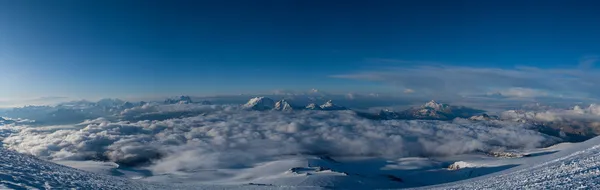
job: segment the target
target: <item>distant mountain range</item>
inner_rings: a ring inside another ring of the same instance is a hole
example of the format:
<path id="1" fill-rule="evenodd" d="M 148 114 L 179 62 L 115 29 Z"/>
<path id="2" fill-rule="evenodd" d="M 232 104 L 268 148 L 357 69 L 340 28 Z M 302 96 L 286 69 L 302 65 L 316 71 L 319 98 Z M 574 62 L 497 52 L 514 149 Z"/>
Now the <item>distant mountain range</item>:
<path id="1" fill-rule="evenodd" d="M 0 113 L 1 116 L 13 118 L 22 118 L 35 120 L 37 124 L 69 124 L 81 122 L 88 119 L 94 119 L 100 117 L 116 117 L 124 110 L 144 105 L 148 103 L 143 101 L 137 102 L 130 102 L 117 99 L 102 99 L 96 102 L 93 102 L 85 100 L 61 103 L 55 106 L 27 106 L 5 110 Z M 188 96 L 182 96 L 174 98 L 169 98 L 163 101 L 162 104 L 191 104 L 211 105 L 212 103 L 207 101 L 195 102 Z M 160 102 L 153 102 L 156 104 L 161 104 Z"/>
<path id="2" fill-rule="evenodd" d="M 362 112 L 362 115 L 373 119 L 390 120 L 396 119 L 411 120 L 417 119 L 420 120 L 451 120 L 457 118 L 467 118 L 481 114 L 485 112 L 484 110 L 480 110 L 472 108 L 461 106 L 454 106 L 446 104 L 439 103 L 433 100 L 428 102 L 421 106 L 415 107 L 410 108 L 402 111 L 394 111 L 386 109 L 382 110 L 378 114 L 369 115 Z"/>
<path id="3" fill-rule="evenodd" d="M 503 112 L 501 116 L 488 115 L 482 110 L 461 106 L 456 106 L 437 102 L 433 100 L 422 105 L 399 111 L 386 109 L 373 113 L 353 110 L 357 115 L 368 119 L 379 120 L 452 120 L 456 118 L 462 118 L 474 121 L 504 121 L 524 123 L 536 130 L 549 135 L 560 137 L 569 141 L 582 141 L 600 134 L 600 120 L 595 116 L 591 118 L 593 114 L 600 115 L 600 106 L 592 105 L 587 108 L 576 107 L 571 110 L 566 110 L 567 117 L 556 120 L 548 120 L 562 115 L 553 115 L 552 111 L 541 105 L 536 105 L 537 111 L 511 110 Z M 179 96 L 156 102 L 130 102 L 117 99 L 102 99 L 96 102 L 83 100 L 62 103 L 55 106 L 28 106 L 0 111 L 0 115 L 9 118 L 19 118 L 28 119 L 40 125 L 78 123 L 88 119 L 94 119 L 101 117 L 119 119 L 121 111 L 146 105 L 146 104 L 157 105 L 192 104 L 203 105 L 213 105 L 208 101 L 194 101 L 190 96 Z M 283 98 L 278 101 L 262 96 L 252 98 L 240 107 L 247 110 L 265 111 L 269 110 L 280 111 L 291 111 L 306 110 L 323 111 L 352 110 L 346 107 L 335 103 L 331 100 L 315 100 L 304 105 L 293 103 L 298 101 Z M 14 121 L 1 118 L 0 123 L 6 124 Z M 180 112 L 165 115 L 164 118 L 171 118 Z M 180 113 L 188 113 L 183 109 Z"/>
<path id="4" fill-rule="evenodd" d="M 286 111 L 293 110 L 324 110 L 328 111 L 341 110 L 348 110 L 348 108 L 334 104 L 332 100 L 329 100 L 323 104 L 319 106 L 315 103 L 312 103 L 306 106 L 300 106 L 292 104 L 291 102 L 285 99 L 280 100 L 276 102 L 270 98 L 264 97 L 256 97 L 249 100 L 246 104 L 242 105 L 243 109 L 255 110 L 259 111 L 272 110 Z"/>
<path id="5" fill-rule="evenodd" d="M 397 112 L 386 109 L 382 110 L 378 113 L 374 114 L 356 111 L 358 115 L 369 119 L 388 120 L 398 119 L 401 120 L 411 120 L 415 119 L 424 120 L 451 120 L 455 118 L 467 118 L 480 115 L 486 111 L 460 106 L 455 106 L 439 103 L 433 100 L 419 107 L 415 107 L 402 111 Z M 246 104 L 242 105 L 244 109 L 260 111 L 273 110 L 285 111 L 286 110 L 320 110 L 324 111 L 345 110 L 350 110 L 343 106 L 335 104 L 331 99 L 320 105 L 316 103 L 311 103 L 305 106 L 301 106 L 295 105 L 288 100 L 284 99 L 276 102 L 270 98 L 264 97 L 256 97 L 249 100 Z"/>

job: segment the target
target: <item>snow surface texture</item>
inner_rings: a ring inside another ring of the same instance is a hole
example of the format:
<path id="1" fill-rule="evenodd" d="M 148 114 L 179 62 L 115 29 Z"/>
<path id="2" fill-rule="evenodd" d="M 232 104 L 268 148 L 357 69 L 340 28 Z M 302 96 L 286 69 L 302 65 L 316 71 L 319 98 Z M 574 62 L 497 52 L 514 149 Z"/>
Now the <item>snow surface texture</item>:
<path id="1" fill-rule="evenodd" d="M 95 174 L 44 161 L 36 158 L 0 148 L 0 189 L 56 189 L 68 189 L 72 188 L 83 189 L 159 189 L 161 186 L 143 182 L 133 181 L 123 178 L 100 175 Z"/>
<path id="2" fill-rule="evenodd" d="M 0 189 L 104 189 L 111 189 L 126 190 L 141 189 L 145 190 L 158 189 L 257 189 L 320 189 L 316 187 L 267 186 L 250 184 L 238 185 L 221 185 L 199 184 L 190 184 L 156 183 L 111 176 L 88 172 L 53 163 L 30 156 L 0 148 Z"/>
<path id="3" fill-rule="evenodd" d="M 585 142 L 575 144 L 559 152 L 543 156 L 530 158 L 525 159 L 522 165 L 511 169 L 469 180 L 463 181 L 431 187 L 425 187 L 422 189 L 600 189 L 600 137 L 596 137 Z"/>

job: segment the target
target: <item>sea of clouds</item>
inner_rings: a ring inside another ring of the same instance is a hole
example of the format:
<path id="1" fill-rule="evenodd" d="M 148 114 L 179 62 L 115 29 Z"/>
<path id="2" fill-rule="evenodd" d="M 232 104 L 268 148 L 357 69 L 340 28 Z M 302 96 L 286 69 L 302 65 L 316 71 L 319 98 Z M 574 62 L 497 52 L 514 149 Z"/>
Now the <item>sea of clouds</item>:
<path id="1" fill-rule="evenodd" d="M 155 173 L 165 173 L 180 172 L 203 169 L 250 167 L 254 164 L 284 156 L 303 154 L 335 156 L 373 156 L 395 158 L 413 156 L 442 156 L 484 151 L 541 147 L 560 142 L 557 138 L 548 136 L 528 129 L 525 123 L 506 121 L 474 121 L 463 119 L 456 119 L 452 121 L 392 120 L 383 121 L 371 120 L 358 116 L 352 111 L 315 111 L 307 110 L 285 111 L 253 111 L 241 109 L 239 106 L 221 105 L 175 104 L 169 105 L 148 104 L 124 110 L 116 116 L 98 118 L 71 125 L 45 126 L 30 127 L 25 123 L 14 122 L 0 126 L 0 139 L 5 147 L 20 152 L 51 160 L 94 160 L 111 161 L 123 165 L 144 167 Z"/>
<path id="2" fill-rule="evenodd" d="M 542 121 L 549 122 L 561 122 L 577 120 L 580 121 L 591 121 L 596 122 L 600 121 L 600 105 L 596 104 L 592 104 L 587 107 L 575 106 L 570 109 L 550 109 L 538 111 L 519 111 L 511 110 L 502 112 L 500 116 L 505 119 L 510 120 L 518 120 L 522 119 Z"/>

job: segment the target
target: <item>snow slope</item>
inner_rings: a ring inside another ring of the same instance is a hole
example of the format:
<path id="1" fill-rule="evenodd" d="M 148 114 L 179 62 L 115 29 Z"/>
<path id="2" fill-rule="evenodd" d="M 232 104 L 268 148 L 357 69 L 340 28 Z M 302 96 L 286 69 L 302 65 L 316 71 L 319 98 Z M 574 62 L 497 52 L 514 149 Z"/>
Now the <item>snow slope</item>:
<path id="1" fill-rule="evenodd" d="M 294 108 L 295 107 L 291 105 L 287 100 L 283 99 L 279 101 L 278 100 L 275 104 L 275 107 L 272 109 L 277 110 L 284 111 L 293 110 Z"/>
<path id="2" fill-rule="evenodd" d="M 280 186 L 254 184 L 232 185 L 215 185 L 195 183 L 182 184 L 172 183 L 156 183 L 111 176 L 89 172 L 49 162 L 2 148 L 0 148 L 0 189 L 108 189 L 130 190 L 135 189 L 320 189 L 317 187 L 302 187 Z"/>
<path id="3" fill-rule="evenodd" d="M 272 99 L 265 97 L 256 97 L 251 99 L 247 102 L 247 103 L 242 106 L 243 108 L 261 111 L 273 109 L 275 107 L 275 103 Z"/>
<path id="4" fill-rule="evenodd" d="M 585 142 L 553 147 L 546 149 L 549 151 L 559 151 L 554 153 L 522 159 L 523 163 L 519 166 L 510 169 L 468 180 L 435 186 L 425 187 L 422 189 L 600 189 L 600 137 L 596 137 Z"/>
<path id="5" fill-rule="evenodd" d="M 116 177 L 100 175 L 87 172 L 52 163 L 45 161 L 36 158 L 0 148 L 0 188 L 21 189 L 30 189 L 34 188 L 43 189 L 49 189 L 53 188 L 62 189 L 72 188 L 83 189 L 158 189 L 162 186 L 149 183 L 139 182 Z"/>

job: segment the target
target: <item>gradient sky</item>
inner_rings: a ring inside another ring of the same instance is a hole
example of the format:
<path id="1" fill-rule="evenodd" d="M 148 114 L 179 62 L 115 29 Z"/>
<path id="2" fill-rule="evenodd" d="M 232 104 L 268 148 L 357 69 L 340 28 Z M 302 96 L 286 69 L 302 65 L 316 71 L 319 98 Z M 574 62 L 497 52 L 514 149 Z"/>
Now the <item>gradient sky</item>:
<path id="1" fill-rule="evenodd" d="M 0 100 L 54 96 L 85 98 L 175 95 L 182 94 L 205 95 L 267 92 L 278 89 L 305 91 L 314 88 L 335 92 L 404 92 L 409 85 L 388 80 L 411 80 L 397 77 L 380 78 L 366 77 L 364 72 L 379 76 L 375 71 L 430 65 L 473 69 L 482 68 L 496 68 L 510 73 L 516 68 L 541 69 L 545 72 L 568 68 L 594 69 L 600 47 L 600 4 L 593 1 L 331 1 L 282 0 L 266 1 L 90 1 L 0 0 Z M 536 86 L 511 83 L 501 88 L 520 87 L 536 90 Z"/>

